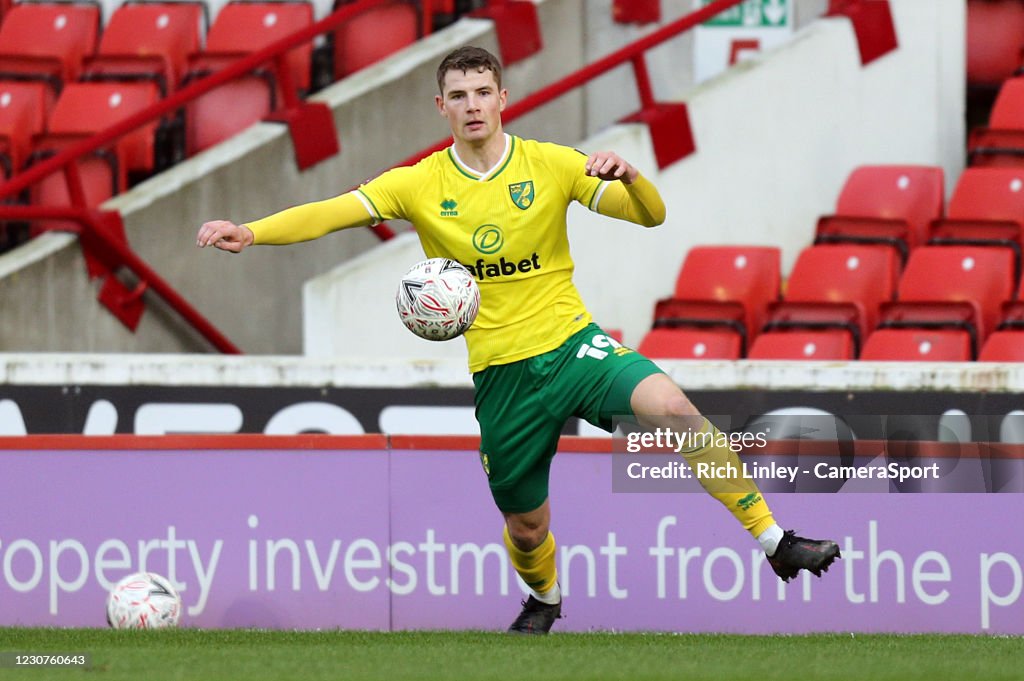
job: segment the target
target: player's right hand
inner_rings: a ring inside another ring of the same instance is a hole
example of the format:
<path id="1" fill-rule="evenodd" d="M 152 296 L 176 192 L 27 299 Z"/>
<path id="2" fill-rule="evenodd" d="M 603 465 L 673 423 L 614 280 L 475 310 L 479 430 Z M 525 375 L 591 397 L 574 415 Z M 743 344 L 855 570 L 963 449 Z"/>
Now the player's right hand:
<path id="1" fill-rule="evenodd" d="M 244 248 L 252 244 L 254 240 L 254 236 L 250 229 L 244 225 L 240 226 L 225 220 L 215 220 L 204 223 L 199 230 L 197 237 L 197 247 L 213 246 L 219 249 L 235 253 L 241 252 Z"/>

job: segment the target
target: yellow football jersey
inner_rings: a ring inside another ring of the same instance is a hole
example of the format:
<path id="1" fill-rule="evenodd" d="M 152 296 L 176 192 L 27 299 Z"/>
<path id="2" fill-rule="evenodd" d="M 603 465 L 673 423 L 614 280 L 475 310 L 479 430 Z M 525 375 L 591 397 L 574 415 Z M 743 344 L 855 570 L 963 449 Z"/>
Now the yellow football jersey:
<path id="1" fill-rule="evenodd" d="M 414 224 L 427 257 L 447 257 L 462 263 L 473 273 L 481 289 L 481 307 L 476 321 L 466 334 L 470 371 L 477 372 L 491 365 L 510 363 L 555 349 L 592 320 L 571 278 L 574 270 L 567 235 L 566 213 L 570 202 L 576 200 L 595 211 L 606 183 L 585 173 L 586 155 L 569 147 L 506 136 L 506 152 L 492 170 L 482 175 L 462 163 L 452 147 L 433 154 L 413 166 L 394 168 L 360 187 L 356 193 L 376 221 L 403 218 Z"/>

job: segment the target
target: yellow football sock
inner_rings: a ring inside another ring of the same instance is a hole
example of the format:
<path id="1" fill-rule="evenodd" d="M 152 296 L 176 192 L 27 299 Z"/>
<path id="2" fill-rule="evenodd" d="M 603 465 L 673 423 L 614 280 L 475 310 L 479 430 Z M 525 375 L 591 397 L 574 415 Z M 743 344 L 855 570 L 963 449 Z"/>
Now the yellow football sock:
<path id="1" fill-rule="evenodd" d="M 705 418 L 701 433 L 694 438 L 692 450 L 682 449 L 678 450 L 697 474 L 698 479 L 706 491 L 722 503 L 755 538 L 775 524 L 771 511 L 753 480 L 742 475 L 743 468 L 737 453 L 730 448 L 728 438 Z M 719 471 L 729 471 L 731 475 L 724 479 L 699 474 L 698 464 L 708 464 L 707 468 Z"/>
<path id="2" fill-rule="evenodd" d="M 504 529 L 504 541 L 510 556 L 512 564 L 525 583 L 539 595 L 543 595 L 555 587 L 557 581 L 556 556 L 556 546 L 553 534 L 549 532 L 543 542 L 531 551 L 522 551 L 513 544 L 507 525 Z"/>

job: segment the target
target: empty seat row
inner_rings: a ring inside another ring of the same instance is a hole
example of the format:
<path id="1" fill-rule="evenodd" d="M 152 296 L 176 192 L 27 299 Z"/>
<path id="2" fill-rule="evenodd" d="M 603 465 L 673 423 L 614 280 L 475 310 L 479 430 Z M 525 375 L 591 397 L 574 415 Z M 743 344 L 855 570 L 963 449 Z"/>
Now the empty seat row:
<path id="1" fill-rule="evenodd" d="M 1007 249 L 1013 254 L 1015 271 L 1019 277 L 1024 246 L 1024 168 L 969 168 L 960 175 L 947 207 L 943 210 L 943 176 L 941 168 L 922 166 L 868 166 L 855 169 L 844 186 L 837 203 L 836 213 L 818 219 L 815 243 L 844 243 L 881 244 L 893 248 L 904 263 L 914 248 L 926 244 L 992 245 Z"/>
<path id="2" fill-rule="evenodd" d="M 910 329 L 878 329 L 870 334 L 858 359 L 866 361 L 970 361 L 973 357 L 966 335 L 944 330 Z M 767 333 L 758 337 L 746 358 L 760 360 L 793 360 L 846 361 L 856 359 L 849 335 L 834 331 L 795 331 L 784 333 Z M 740 359 L 736 337 L 720 331 L 699 331 L 692 329 L 654 329 L 646 335 L 638 349 L 642 354 L 655 358 L 696 359 Z M 1005 330 L 992 333 L 977 356 L 977 361 L 1006 362 L 1024 362 L 1024 330 Z"/>
<path id="3" fill-rule="evenodd" d="M 0 23 L 0 75 L 43 78 L 59 90 L 60 82 L 77 79 L 91 69 L 108 73 L 127 67 L 129 73 L 151 74 L 156 69 L 171 90 L 185 75 L 189 59 L 203 52 L 220 55 L 250 53 L 313 23 L 313 6 L 306 0 L 228 1 L 206 32 L 205 4 L 189 0 L 176 0 L 169 2 L 129 2 L 119 7 L 102 30 L 98 5 L 87 2 L 28 2 L 16 4 Z M 346 75 L 418 39 L 421 30 L 418 3 L 407 0 L 393 0 L 350 17 L 332 36 L 335 79 Z M 290 52 L 288 61 L 298 88 L 306 90 L 311 85 L 312 45 L 308 43 Z M 335 7 L 348 3 L 338 0 Z"/>
<path id="4" fill-rule="evenodd" d="M 125 83 L 125 89 L 145 82 L 155 85 L 159 97 L 222 68 L 246 54 L 262 48 L 312 24 L 312 6 L 306 1 L 270 2 L 231 2 L 224 6 L 203 39 L 203 6 L 196 2 L 126 3 L 116 10 L 101 35 L 97 5 L 70 3 L 26 3 L 13 6 L 0 25 L 0 149 L 4 153 L 0 165 L 7 176 L 23 167 L 34 137 L 42 134 L 65 86 L 76 81 Z M 168 152 L 172 157 L 199 152 L 265 117 L 284 99 L 272 65 L 227 85 L 190 105 L 185 111 L 186 148 L 182 153 Z M 349 74 L 416 40 L 420 33 L 416 5 L 400 0 L 360 13 L 341 26 L 332 38 L 335 78 Z M 301 95 L 314 87 L 312 43 L 306 43 L 290 51 L 285 58 L 288 80 Z M 78 115 L 89 120 L 92 107 L 88 106 Z"/>
<path id="5" fill-rule="evenodd" d="M 937 337 L 948 336 L 964 347 L 967 359 L 976 357 L 990 335 L 1002 327 L 1024 328 L 1024 290 L 1015 287 L 1013 255 L 1004 249 L 973 246 L 926 246 L 915 250 L 901 273 L 894 252 L 883 247 L 856 245 L 816 245 L 801 251 L 780 298 L 780 256 L 778 248 L 717 246 L 692 248 L 681 269 L 674 296 L 656 303 L 653 328 L 639 348 L 653 355 L 712 359 L 785 355 L 789 358 L 848 359 L 874 356 L 881 338 L 901 335 L 904 330 L 926 331 Z M 879 330 L 893 331 L 877 337 Z"/>

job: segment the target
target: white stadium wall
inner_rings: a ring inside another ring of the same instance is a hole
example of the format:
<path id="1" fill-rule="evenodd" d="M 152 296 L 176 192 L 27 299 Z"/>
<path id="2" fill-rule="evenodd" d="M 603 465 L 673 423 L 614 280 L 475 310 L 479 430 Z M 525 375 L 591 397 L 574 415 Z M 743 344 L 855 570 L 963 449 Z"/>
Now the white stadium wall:
<path id="1" fill-rule="evenodd" d="M 665 225 L 651 231 L 599 216 L 575 205 L 570 213 L 570 239 L 577 268 L 576 283 L 596 320 L 605 327 L 622 329 L 627 344 L 637 344 L 649 326 L 655 300 L 670 294 L 685 252 L 698 243 L 762 243 L 782 246 L 786 272 L 801 248 L 810 244 L 817 216 L 830 212 L 843 182 L 853 168 L 861 164 L 907 163 L 943 166 L 950 188 L 963 167 L 964 91 L 963 2 L 925 3 L 912 0 L 891 2 L 901 47 L 862 68 L 854 32 L 845 18 L 822 19 L 801 30 L 791 42 L 675 98 L 687 102 L 698 152 L 658 172 L 646 125 L 616 125 L 576 145 L 586 152 L 611 148 L 639 166 L 660 188 L 669 212 Z M 392 301 L 396 278 L 423 254 L 413 243 L 374 250 L 309 282 L 305 287 L 304 350 L 310 356 L 386 356 L 432 358 L 463 356 L 463 343 L 429 343 L 400 330 Z"/>

